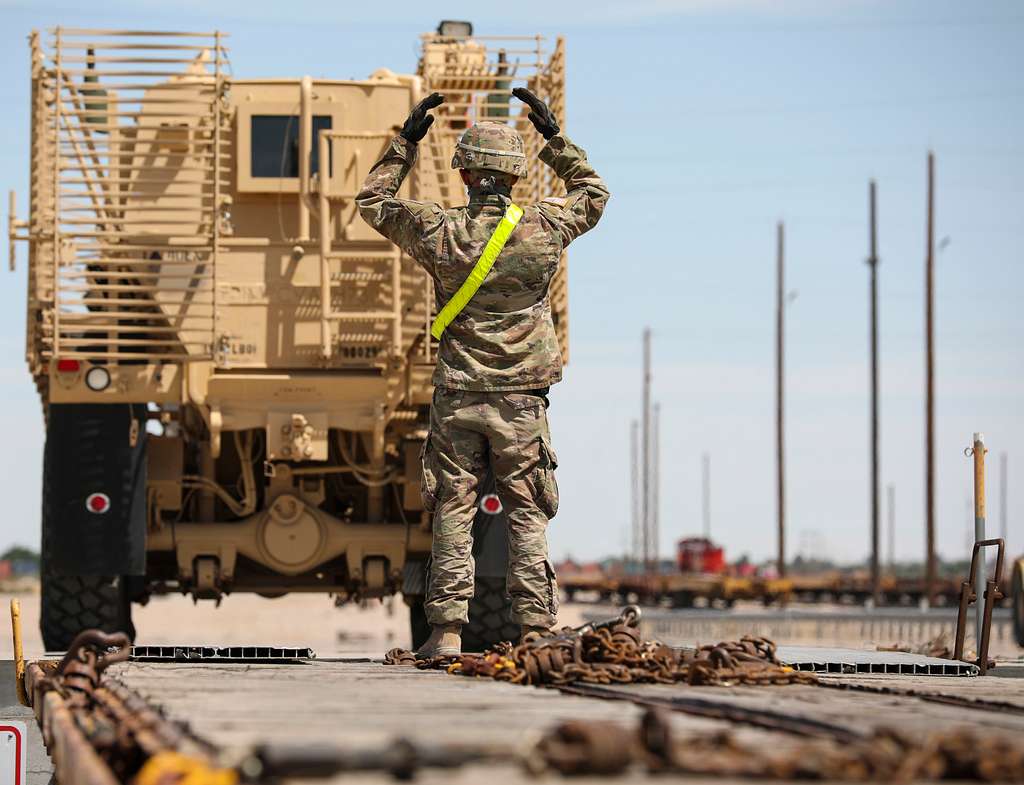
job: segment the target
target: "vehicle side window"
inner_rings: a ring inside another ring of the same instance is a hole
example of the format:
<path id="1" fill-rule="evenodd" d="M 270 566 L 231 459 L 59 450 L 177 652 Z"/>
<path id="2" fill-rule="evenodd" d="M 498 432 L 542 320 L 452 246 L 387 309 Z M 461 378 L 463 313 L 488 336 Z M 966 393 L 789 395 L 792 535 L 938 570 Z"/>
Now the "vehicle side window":
<path id="1" fill-rule="evenodd" d="M 300 121 L 298 115 L 266 115 L 251 116 L 251 177 L 292 178 L 298 177 L 299 169 L 298 137 Z M 314 115 L 312 125 L 311 156 L 311 174 L 319 171 L 319 154 L 317 140 L 320 131 L 332 127 L 331 116 Z M 333 174 L 333 162 L 329 162 L 329 174 Z"/>

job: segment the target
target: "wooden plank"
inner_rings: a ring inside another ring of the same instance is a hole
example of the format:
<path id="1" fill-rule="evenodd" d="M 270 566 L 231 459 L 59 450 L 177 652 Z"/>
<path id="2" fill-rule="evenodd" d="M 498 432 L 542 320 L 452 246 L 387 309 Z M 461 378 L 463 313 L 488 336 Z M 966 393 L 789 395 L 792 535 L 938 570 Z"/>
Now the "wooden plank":
<path id="1" fill-rule="evenodd" d="M 331 743 L 348 747 L 383 746 L 402 736 L 422 744 L 465 742 L 475 740 L 517 744 L 568 719 L 610 720 L 634 728 L 644 711 L 628 703 L 567 696 L 555 690 L 511 685 L 487 680 L 456 677 L 440 672 L 369 662 L 315 661 L 309 664 L 275 665 L 203 665 L 130 663 L 108 670 L 153 703 L 162 706 L 171 719 L 187 721 L 194 732 L 222 747 L 241 747 L 267 740 L 291 743 Z M 469 766 L 459 770 L 424 772 L 416 782 L 499 782 L 512 784 L 537 782 L 516 766 Z M 675 714 L 673 724 L 680 733 L 709 733 L 729 727 L 727 723 Z M 793 740 L 754 730 L 737 729 L 736 736 L 743 743 L 785 745 Z M 390 775 L 341 777 L 330 782 L 394 782 Z M 641 771 L 615 782 L 649 781 Z M 602 778 L 573 778 L 575 784 L 609 782 Z"/>
<path id="2" fill-rule="evenodd" d="M 569 696 L 550 689 L 517 686 L 362 660 L 321 660 L 303 664 L 279 665 L 130 663 L 113 667 L 114 674 L 177 720 L 187 721 L 196 733 L 222 747 L 242 747 L 270 740 L 288 743 L 329 743 L 351 748 L 383 746 L 402 736 L 422 744 L 481 741 L 517 744 L 568 719 L 609 720 L 634 728 L 644 710 L 628 702 Z M 1019 735 L 1024 733 L 1024 714 L 976 710 L 926 702 L 907 696 L 842 691 L 806 685 L 779 686 L 691 687 L 683 685 L 629 685 L 624 688 L 640 697 L 694 696 L 818 719 L 867 733 L 875 728 L 892 727 L 923 737 L 927 732 L 972 726 Z M 835 678 L 846 682 L 924 690 L 994 700 L 1024 701 L 1024 680 L 949 677 L 864 676 Z M 677 736 L 729 730 L 739 743 L 782 751 L 801 742 L 796 737 L 673 712 L 672 723 Z M 536 781 L 514 766 L 469 766 L 457 771 L 425 772 L 417 781 L 467 783 L 482 780 L 521 783 Z M 340 778 L 331 782 L 389 782 L 389 774 Z M 635 772 L 617 782 L 648 781 L 643 772 Z M 574 782 L 602 782 L 585 778 Z"/>

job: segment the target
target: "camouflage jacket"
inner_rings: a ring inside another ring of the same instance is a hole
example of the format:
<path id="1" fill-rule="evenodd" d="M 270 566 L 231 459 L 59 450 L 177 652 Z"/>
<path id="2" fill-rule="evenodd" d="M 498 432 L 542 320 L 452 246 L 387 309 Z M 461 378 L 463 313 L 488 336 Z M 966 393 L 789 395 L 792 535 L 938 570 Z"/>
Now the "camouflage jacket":
<path id="1" fill-rule="evenodd" d="M 567 196 L 524 207 L 524 214 L 478 292 L 442 335 L 433 381 L 436 386 L 475 391 L 512 391 L 545 387 L 561 380 L 561 356 L 552 319 L 548 291 L 565 246 L 598 223 L 609 196 L 608 188 L 588 162 L 584 151 L 563 135 L 555 135 L 538 155 L 566 184 Z M 397 135 L 370 172 L 356 200 L 362 217 L 374 228 L 418 262 L 434 280 L 439 310 L 468 277 L 506 209 L 508 198 L 495 194 L 470 192 L 469 205 L 446 210 L 437 204 L 396 198 L 397 191 L 416 160 L 417 146 Z"/>

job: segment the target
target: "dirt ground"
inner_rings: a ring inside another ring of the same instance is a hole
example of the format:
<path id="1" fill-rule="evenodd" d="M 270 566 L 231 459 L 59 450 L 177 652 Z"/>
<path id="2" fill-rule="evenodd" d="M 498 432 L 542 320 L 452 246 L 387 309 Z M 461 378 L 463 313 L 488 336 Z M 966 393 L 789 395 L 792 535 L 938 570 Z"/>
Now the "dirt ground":
<path id="1" fill-rule="evenodd" d="M 363 606 L 351 604 L 336 608 L 329 596 L 317 594 L 293 594 L 272 600 L 249 594 L 236 594 L 224 598 L 219 607 L 212 601 L 193 602 L 190 598 L 177 595 L 155 597 L 145 606 L 133 606 L 133 619 L 137 630 L 136 642 L 144 644 L 278 645 L 312 648 L 319 656 L 367 654 L 380 658 L 390 647 L 410 647 L 408 608 L 399 597 L 384 601 L 372 601 Z M 0 637 L 0 660 L 13 657 L 13 646 L 7 616 L 10 599 L 17 597 L 21 605 L 24 647 L 27 658 L 41 655 L 44 651 L 38 627 L 39 609 L 39 592 L 0 593 L 0 610 L 4 615 Z M 592 610 L 592 606 L 567 605 L 560 612 L 560 624 L 575 625 L 582 623 L 582 611 Z"/>

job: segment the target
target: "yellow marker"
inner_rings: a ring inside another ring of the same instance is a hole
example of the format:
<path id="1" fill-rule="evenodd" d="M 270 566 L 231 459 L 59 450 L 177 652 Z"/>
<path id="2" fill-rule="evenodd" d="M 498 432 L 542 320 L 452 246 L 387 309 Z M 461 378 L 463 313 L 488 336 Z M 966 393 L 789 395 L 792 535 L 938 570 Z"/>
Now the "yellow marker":
<path id="1" fill-rule="evenodd" d="M 18 599 L 12 598 L 10 602 L 13 642 L 13 651 L 15 663 L 15 671 L 16 691 L 19 702 L 24 706 L 30 706 L 25 687 L 25 664 L 24 660 L 21 628 L 20 603 Z"/>
<path id="2" fill-rule="evenodd" d="M 513 203 L 510 203 L 503 217 L 489 239 L 481 256 L 465 281 L 438 314 L 431 326 L 431 334 L 435 339 L 439 339 L 447 327 L 459 314 L 477 292 L 522 216 L 524 211 Z"/>

